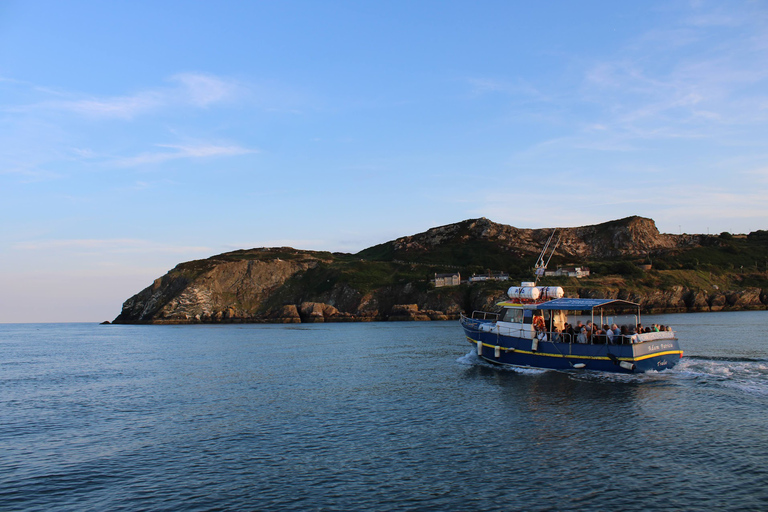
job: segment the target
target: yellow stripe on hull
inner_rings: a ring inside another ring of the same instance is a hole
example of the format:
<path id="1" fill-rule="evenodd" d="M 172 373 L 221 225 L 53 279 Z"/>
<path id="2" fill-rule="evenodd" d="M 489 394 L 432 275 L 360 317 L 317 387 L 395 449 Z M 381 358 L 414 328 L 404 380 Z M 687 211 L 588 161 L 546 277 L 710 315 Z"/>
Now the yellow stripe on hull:
<path id="1" fill-rule="evenodd" d="M 499 349 L 506 352 L 513 351 L 521 354 L 570 359 L 600 360 L 611 361 L 612 359 L 607 356 L 586 356 L 569 354 L 551 353 L 544 353 L 524 350 L 504 347 L 499 347 Z M 616 357 L 617 360 L 631 362 L 639 361 L 655 357 L 676 354 L 682 357 L 684 351 L 678 350 L 669 351 L 647 354 L 640 356 L 636 358 L 632 357 Z M 466 339 L 472 344 L 476 346 L 480 342 L 481 346 L 495 349 L 498 346 L 477 341 L 467 336 L 466 336 Z"/>

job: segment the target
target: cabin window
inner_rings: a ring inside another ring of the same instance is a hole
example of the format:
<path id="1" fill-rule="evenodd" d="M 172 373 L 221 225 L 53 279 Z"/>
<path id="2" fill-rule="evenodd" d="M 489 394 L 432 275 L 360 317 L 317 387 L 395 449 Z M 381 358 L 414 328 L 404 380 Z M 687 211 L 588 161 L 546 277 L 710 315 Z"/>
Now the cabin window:
<path id="1" fill-rule="evenodd" d="M 520 309 L 516 309 L 508 308 L 504 310 L 501 321 L 506 322 L 521 323 L 522 321 L 523 311 Z"/>

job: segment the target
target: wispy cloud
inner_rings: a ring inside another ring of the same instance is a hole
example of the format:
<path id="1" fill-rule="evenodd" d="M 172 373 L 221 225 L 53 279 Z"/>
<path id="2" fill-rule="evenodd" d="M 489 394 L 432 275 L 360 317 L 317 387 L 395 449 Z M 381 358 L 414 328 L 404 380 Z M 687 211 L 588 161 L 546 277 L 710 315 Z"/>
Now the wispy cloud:
<path id="1" fill-rule="evenodd" d="M 0 175 L 15 175 L 21 177 L 21 183 L 30 183 L 51 180 L 61 178 L 61 174 L 31 167 L 23 166 L 19 166 L 17 167 L 13 167 L 2 169 L 0 169 Z"/>
<path id="2" fill-rule="evenodd" d="M 183 159 L 192 159 L 235 156 L 258 153 L 258 150 L 246 148 L 236 145 L 225 145 L 205 144 L 189 145 L 157 144 L 156 147 L 168 149 L 163 151 L 143 153 L 134 157 L 119 159 L 114 163 L 120 166 L 124 166 L 128 167 L 135 166 L 161 163 L 172 160 Z"/>
<path id="3" fill-rule="evenodd" d="M 242 89 L 241 85 L 235 81 L 224 79 L 210 75 L 190 73 L 183 73 L 172 76 L 171 80 L 180 84 L 180 90 L 186 97 L 186 102 L 198 106 L 203 107 L 235 97 Z"/>
<path id="4" fill-rule="evenodd" d="M 677 26 L 649 31 L 617 51 L 614 58 L 595 63 L 585 71 L 583 89 L 583 99 L 601 107 L 603 111 L 602 123 L 616 131 L 623 130 L 625 135 L 658 138 L 715 136 L 719 127 L 763 123 L 768 117 L 764 104 L 768 104 L 768 95 L 764 93 L 768 80 L 768 69 L 763 64 L 768 58 L 768 47 L 763 43 L 764 22 L 744 15 L 737 15 L 699 8 L 694 8 L 678 19 Z"/>
<path id="5" fill-rule="evenodd" d="M 38 104 L 31 108 L 67 111 L 85 116 L 95 117 L 129 119 L 164 105 L 166 101 L 165 96 L 155 92 L 144 92 L 129 96 L 102 98 L 96 98 L 62 101 L 51 101 Z"/>
<path id="6" fill-rule="evenodd" d="M 191 106 L 201 108 L 232 99 L 237 96 L 242 89 L 239 83 L 233 80 L 206 74 L 194 73 L 182 73 L 172 76 L 168 81 L 173 85 L 143 90 L 127 95 L 99 97 L 78 97 L 73 93 L 68 93 L 64 99 L 62 93 L 56 94 L 57 98 L 22 106 L 6 107 L 6 111 L 53 111 L 68 112 L 91 118 L 107 118 L 128 120 L 164 108 Z M 35 88 L 40 92 L 45 89 Z"/>
<path id="7" fill-rule="evenodd" d="M 138 239 L 47 239 L 41 240 L 19 242 L 13 245 L 12 249 L 20 251 L 32 251 L 65 250 L 88 253 L 92 252 L 117 254 L 122 253 L 190 253 L 209 252 L 211 248 L 203 246 L 178 246 Z"/>

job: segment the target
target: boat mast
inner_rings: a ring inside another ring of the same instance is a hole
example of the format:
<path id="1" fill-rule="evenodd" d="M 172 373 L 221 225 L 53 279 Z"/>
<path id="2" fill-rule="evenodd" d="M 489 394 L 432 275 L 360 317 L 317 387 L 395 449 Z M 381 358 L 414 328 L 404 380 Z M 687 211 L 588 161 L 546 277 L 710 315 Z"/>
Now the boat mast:
<path id="1" fill-rule="evenodd" d="M 538 258 L 534 268 L 535 270 L 535 283 L 537 284 L 539 279 L 544 276 L 545 271 L 555 251 L 559 245 L 561 238 L 559 234 L 556 242 L 551 251 L 548 258 L 546 257 L 547 251 L 558 229 L 554 228 L 543 248 Z"/>

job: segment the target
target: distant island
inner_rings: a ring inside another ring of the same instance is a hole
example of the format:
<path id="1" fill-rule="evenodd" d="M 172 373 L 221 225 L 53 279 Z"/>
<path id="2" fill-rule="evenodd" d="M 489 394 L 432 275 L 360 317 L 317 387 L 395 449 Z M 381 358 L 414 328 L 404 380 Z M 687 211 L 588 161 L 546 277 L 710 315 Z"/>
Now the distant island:
<path id="1" fill-rule="evenodd" d="M 131 324 L 232 323 L 281 323 L 398 320 L 441 320 L 458 318 L 461 312 L 492 308 L 510 285 L 532 279 L 534 264 L 553 229 L 520 229 L 481 218 L 447 225 L 371 247 L 354 254 L 299 250 L 287 247 L 240 250 L 180 264 L 126 301 L 114 323 Z M 612 297 L 640 303 L 645 313 L 768 309 L 768 231 L 761 230 L 744 235 L 660 234 L 653 220 L 635 216 L 590 226 L 557 229 L 561 240 L 539 284 L 562 286 L 569 297 Z M 580 273 L 567 271 L 578 268 Z"/>

